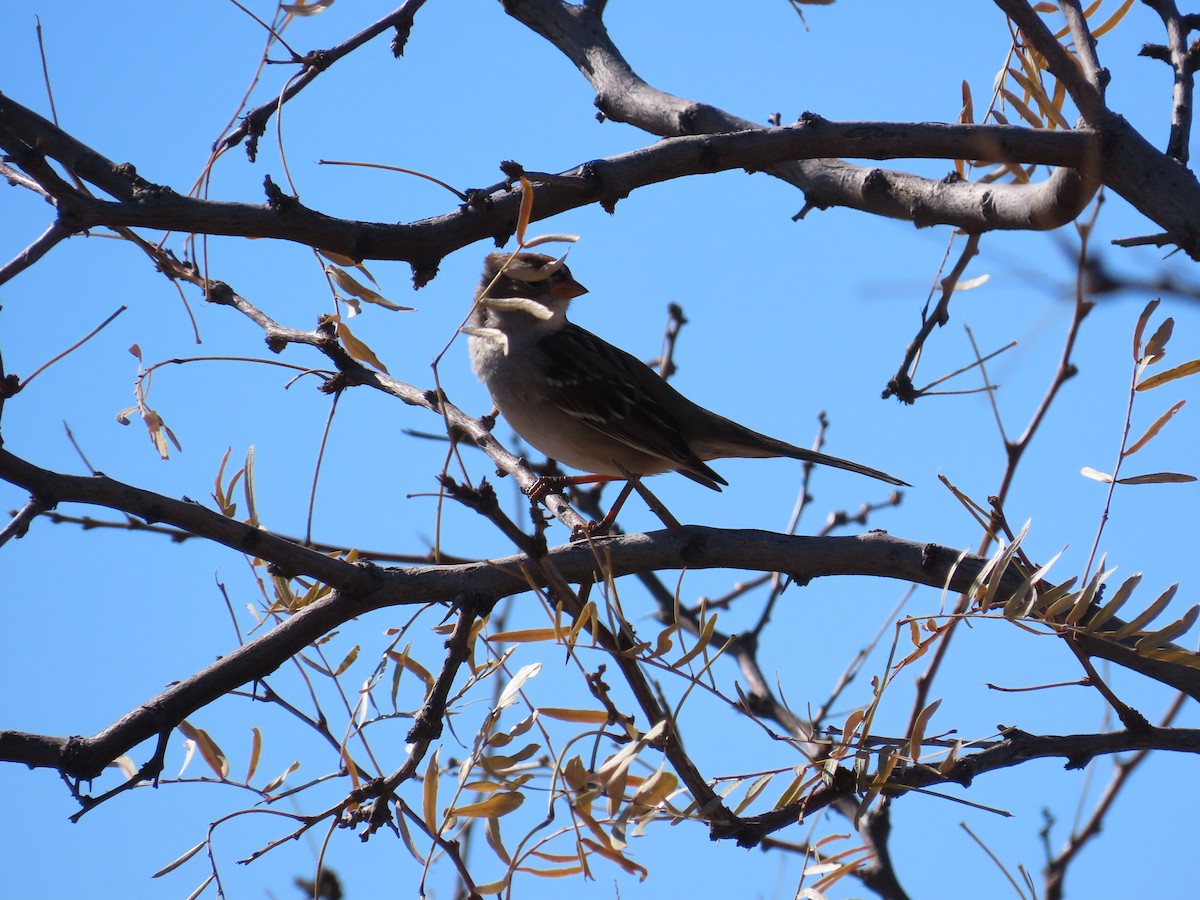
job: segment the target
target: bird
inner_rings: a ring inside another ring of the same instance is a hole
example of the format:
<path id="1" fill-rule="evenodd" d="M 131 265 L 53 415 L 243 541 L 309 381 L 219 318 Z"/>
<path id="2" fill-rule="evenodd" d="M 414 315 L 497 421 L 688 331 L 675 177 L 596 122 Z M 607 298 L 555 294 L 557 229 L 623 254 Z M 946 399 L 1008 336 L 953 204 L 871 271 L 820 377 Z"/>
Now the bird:
<path id="1" fill-rule="evenodd" d="M 560 258 L 526 251 L 489 253 L 465 331 L 473 370 L 488 390 L 496 408 L 519 437 L 551 459 L 589 475 L 563 478 L 570 484 L 620 480 L 675 471 L 715 491 L 729 483 L 706 463 L 713 459 L 787 457 L 846 470 L 905 487 L 908 483 L 868 466 L 793 445 L 750 429 L 690 401 L 641 360 L 567 319 L 570 301 L 588 292 Z"/>

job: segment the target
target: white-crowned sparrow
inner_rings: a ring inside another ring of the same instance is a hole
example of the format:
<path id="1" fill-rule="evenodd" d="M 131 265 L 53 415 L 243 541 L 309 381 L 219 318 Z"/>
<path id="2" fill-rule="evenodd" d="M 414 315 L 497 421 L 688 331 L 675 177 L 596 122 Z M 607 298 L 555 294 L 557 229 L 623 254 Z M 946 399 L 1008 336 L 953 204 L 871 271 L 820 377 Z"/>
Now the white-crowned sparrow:
<path id="1" fill-rule="evenodd" d="M 788 457 L 837 467 L 899 485 L 907 483 L 867 466 L 795 446 L 753 431 L 689 401 L 642 361 L 567 320 L 566 313 L 571 299 L 587 292 L 561 261 L 541 253 L 488 254 L 467 333 L 473 369 L 489 390 L 496 407 L 519 436 L 546 455 L 570 467 L 604 477 L 599 480 L 658 474 L 674 470 L 716 491 L 728 483 L 704 461 L 728 457 Z"/>

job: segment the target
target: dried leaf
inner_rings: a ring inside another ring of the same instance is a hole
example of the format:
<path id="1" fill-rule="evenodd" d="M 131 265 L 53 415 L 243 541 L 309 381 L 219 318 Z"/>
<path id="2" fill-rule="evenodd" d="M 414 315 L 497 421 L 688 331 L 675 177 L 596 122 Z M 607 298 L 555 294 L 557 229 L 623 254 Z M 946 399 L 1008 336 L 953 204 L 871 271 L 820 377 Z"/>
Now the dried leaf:
<path id="1" fill-rule="evenodd" d="M 1050 100 L 1040 82 L 1034 79 L 1017 69 L 1010 67 L 1008 72 L 1025 90 L 1029 96 L 1033 98 L 1044 115 L 1054 124 L 1063 129 L 1070 129 L 1070 124 Z"/>
<path id="2" fill-rule="evenodd" d="M 435 749 L 428 762 L 423 780 L 423 786 L 422 809 L 424 822 L 430 834 L 437 835 L 440 830 L 437 823 L 437 808 L 439 769 L 439 764 L 438 760 L 439 750 Z"/>
<path id="3" fill-rule="evenodd" d="M 1123 452 L 1123 457 L 1127 457 L 1135 453 L 1148 443 L 1185 404 L 1186 400 L 1180 400 L 1164 413 L 1155 421 L 1141 438 Z"/>
<path id="4" fill-rule="evenodd" d="M 1175 640 L 1191 629 L 1200 615 L 1200 605 L 1195 605 L 1182 616 L 1174 622 L 1157 631 L 1151 633 L 1138 641 L 1135 648 L 1140 654 L 1146 650 L 1159 648 L 1163 645 Z"/>
<path id="5" fill-rule="evenodd" d="M 1133 0 L 1126 0 L 1105 22 L 1092 30 L 1092 37 L 1097 40 L 1117 25 L 1126 14 L 1132 6 Z"/>
<path id="6" fill-rule="evenodd" d="M 525 176 L 521 176 L 519 180 L 522 190 L 516 230 L 516 238 L 519 245 L 524 246 L 527 229 L 531 219 L 533 199 L 533 191 L 532 184 Z"/>
<path id="7" fill-rule="evenodd" d="M 1178 379 L 1193 375 L 1200 371 L 1200 359 L 1195 359 L 1168 370 L 1146 378 L 1136 385 L 1135 390 L 1140 391 L 1148 390 Z"/>
<path id="8" fill-rule="evenodd" d="M 192 858 L 202 849 L 206 846 L 207 841 L 202 841 L 182 854 L 178 857 L 152 874 L 151 878 L 158 878 L 174 870 Z"/>
<path id="9" fill-rule="evenodd" d="M 517 702 L 519 692 L 525 683 L 540 672 L 542 667 L 540 663 L 533 663 L 522 667 L 503 690 L 496 704 L 495 709 L 500 711 Z"/>
<path id="10" fill-rule="evenodd" d="M 1142 613 L 1115 631 L 1112 636 L 1114 640 L 1120 641 L 1144 628 L 1150 622 L 1163 612 L 1174 596 L 1178 587 L 1177 581 L 1166 590 Z"/>
<path id="11" fill-rule="evenodd" d="M 1112 598 L 1089 619 L 1085 626 L 1085 630 L 1090 633 L 1096 633 L 1104 623 L 1117 613 L 1140 583 L 1142 578 L 1142 573 L 1137 572 L 1127 578 L 1116 591 Z"/>
<path id="12" fill-rule="evenodd" d="M 195 742 L 201 755 L 213 770 L 223 779 L 227 777 L 229 770 L 229 762 L 221 749 L 206 731 L 193 726 L 185 720 L 177 726 L 184 735 Z"/>
<path id="13" fill-rule="evenodd" d="M 482 801 L 453 808 L 449 814 L 461 817 L 478 818 L 503 816 L 514 811 L 524 803 L 524 795 L 518 792 L 503 792 L 494 795 Z"/>
<path id="14" fill-rule="evenodd" d="M 349 651 L 342 661 L 337 667 L 333 673 L 335 677 L 344 673 L 357 659 L 361 648 L 357 644 Z"/>
<path id="15" fill-rule="evenodd" d="M 556 641 L 555 628 L 537 628 L 530 629 L 501 632 L 487 636 L 486 640 L 490 643 L 515 643 L 549 641 Z"/>
<path id="16" fill-rule="evenodd" d="M 354 297 L 392 311 L 414 311 L 414 308 L 401 305 L 391 302 L 375 291 L 363 285 L 342 269 L 333 265 L 326 265 L 324 270 L 339 288 Z"/>
<path id="17" fill-rule="evenodd" d="M 990 279 L 990 274 L 985 273 L 973 278 L 956 282 L 953 289 L 957 292 L 961 292 L 970 290 L 980 286 L 985 283 Z"/>
<path id="18" fill-rule="evenodd" d="M 943 701 L 939 699 L 934 701 L 924 708 L 914 721 L 908 742 L 908 758 L 915 763 L 919 760 L 921 747 L 928 722 Z"/>
<path id="19" fill-rule="evenodd" d="M 1117 479 L 1118 484 L 1134 485 L 1140 484 L 1187 483 L 1193 482 L 1197 480 L 1196 476 L 1188 474 L 1164 472 L 1148 474 Z"/>
<path id="20" fill-rule="evenodd" d="M 295 761 L 289 766 L 275 779 L 270 782 L 261 789 L 263 793 L 268 794 L 282 786 L 288 776 L 299 769 L 300 765 L 300 761 Z"/>
<path id="21" fill-rule="evenodd" d="M 249 784 L 256 772 L 261 755 L 262 745 L 262 735 L 259 728 L 256 726 L 252 728 L 252 745 L 247 773 L 245 777 L 245 783 Z"/>
<path id="22" fill-rule="evenodd" d="M 1110 483 L 1114 480 L 1111 475 L 1101 472 L 1090 467 L 1082 467 L 1081 474 L 1088 478 L 1104 483 Z"/>
<path id="23" fill-rule="evenodd" d="M 387 374 L 388 369 L 376 356 L 368 346 L 354 336 L 344 322 L 338 319 L 336 323 L 337 336 L 349 355 L 353 358 L 374 367 Z"/>
<path id="24" fill-rule="evenodd" d="M 1155 299 L 1150 301 L 1142 311 L 1136 324 L 1133 339 L 1133 358 L 1135 362 L 1140 362 L 1142 358 L 1142 337 L 1151 317 L 1161 303 L 1161 299 Z"/>
<path id="25" fill-rule="evenodd" d="M 1024 119 L 1033 127 L 1037 129 L 1041 129 L 1045 127 L 1044 122 L 1023 102 L 1012 92 L 1006 88 L 1002 88 L 1001 93 L 1017 112 Z"/>
<path id="26" fill-rule="evenodd" d="M 680 669 L 685 666 L 693 659 L 706 650 L 712 639 L 718 617 L 714 614 L 708 617 L 704 622 L 696 644 L 670 667 L 674 669 Z"/>
<path id="27" fill-rule="evenodd" d="M 1148 365 L 1156 363 L 1165 356 L 1166 346 L 1173 332 L 1174 320 L 1169 316 L 1160 325 L 1146 345 L 1145 354 L 1145 363 Z"/>
<path id="28" fill-rule="evenodd" d="M 962 100 L 963 104 L 958 119 L 959 124 L 974 124 L 974 116 L 973 103 L 969 83 L 964 79 L 961 83 Z"/>
<path id="29" fill-rule="evenodd" d="M 608 720 L 608 713 L 601 710 L 543 707 L 539 707 L 538 712 L 543 716 L 553 719 L 563 721 L 590 724 L 605 724 Z"/>

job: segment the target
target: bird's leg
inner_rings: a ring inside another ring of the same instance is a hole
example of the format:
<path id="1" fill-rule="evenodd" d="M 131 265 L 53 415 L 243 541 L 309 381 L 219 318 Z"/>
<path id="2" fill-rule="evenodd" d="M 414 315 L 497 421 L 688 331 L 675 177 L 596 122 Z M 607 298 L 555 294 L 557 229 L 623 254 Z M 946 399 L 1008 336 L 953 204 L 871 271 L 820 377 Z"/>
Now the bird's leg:
<path id="1" fill-rule="evenodd" d="M 600 483 L 622 479 L 618 476 L 594 475 L 567 476 L 561 475 L 540 476 L 527 492 L 531 500 L 537 501 L 547 494 L 561 491 L 563 487 Z"/>

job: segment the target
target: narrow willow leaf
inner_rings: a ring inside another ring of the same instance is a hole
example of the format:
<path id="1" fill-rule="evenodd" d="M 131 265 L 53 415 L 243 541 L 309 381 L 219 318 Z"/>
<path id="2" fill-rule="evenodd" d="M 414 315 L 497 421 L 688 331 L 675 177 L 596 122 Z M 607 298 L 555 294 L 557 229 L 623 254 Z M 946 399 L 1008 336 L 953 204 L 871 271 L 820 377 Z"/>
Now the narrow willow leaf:
<path id="1" fill-rule="evenodd" d="M 531 182 L 525 176 L 521 176 L 519 180 L 522 190 L 516 230 L 517 243 L 523 246 L 527 229 L 530 224 L 533 200 L 533 190 Z"/>
<path id="2" fill-rule="evenodd" d="M 1138 653 L 1142 653 L 1146 650 L 1159 648 L 1163 645 L 1175 640 L 1192 628 L 1200 614 L 1200 605 L 1195 605 L 1174 622 L 1160 630 L 1151 633 L 1138 641 L 1135 648 Z"/>
<path id="3" fill-rule="evenodd" d="M 1092 35 L 1094 39 L 1098 39 L 1116 26 L 1129 10 L 1132 6 L 1133 0 L 1126 0 L 1104 23 L 1092 30 Z"/>
<path id="4" fill-rule="evenodd" d="M 1161 303 L 1161 299 L 1154 299 L 1147 304 L 1140 315 L 1134 331 L 1133 342 L 1133 358 L 1135 362 L 1141 362 L 1143 357 L 1142 348 L 1142 339 L 1150 318 Z"/>
<path id="5" fill-rule="evenodd" d="M 1016 552 L 1026 537 L 1032 521 L 1028 519 L 1020 531 L 1000 554 L 987 582 L 987 589 L 979 604 L 980 611 L 986 612 L 991 608 L 1004 577 Z"/>
<path id="6" fill-rule="evenodd" d="M 1038 617 L 1049 622 L 1057 621 L 1058 617 L 1077 602 L 1082 592 L 1064 592 L 1046 607 L 1038 612 Z"/>
<path id="7" fill-rule="evenodd" d="M 229 761 L 221 749 L 207 732 L 192 725 L 185 720 L 178 725 L 179 730 L 187 737 L 195 742 L 196 746 L 202 757 L 219 777 L 223 779 L 229 774 Z"/>
<path id="8" fill-rule="evenodd" d="M 1119 587 L 1109 602 L 1099 609 L 1088 621 L 1085 626 L 1085 631 L 1095 633 L 1113 616 L 1119 611 L 1140 583 L 1143 576 L 1141 572 L 1137 572 L 1128 577 Z"/>
<path id="9" fill-rule="evenodd" d="M 386 655 L 400 667 L 412 672 L 424 682 L 427 693 L 433 689 L 434 683 L 434 676 L 419 663 L 408 656 L 406 652 L 402 653 L 395 651 L 387 651 Z"/>
<path id="10" fill-rule="evenodd" d="M 555 629 L 551 627 L 501 632 L 487 636 L 486 640 L 490 643 L 516 643 L 550 641 L 556 641 Z"/>
<path id="11" fill-rule="evenodd" d="M 1038 116 L 1022 101 L 1012 92 L 1006 88 L 1002 88 L 1001 93 L 1017 112 L 1024 119 L 1035 129 L 1041 129 L 1045 127 L 1043 120 Z"/>
<path id="12" fill-rule="evenodd" d="M 435 835 L 439 833 L 439 829 L 437 821 L 437 808 L 439 772 L 439 749 L 435 749 L 428 762 L 424 776 L 423 783 L 422 810 L 424 822 L 430 834 Z"/>
<path id="13" fill-rule="evenodd" d="M 249 784 L 256 772 L 261 755 L 262 745 L 262 735 L 259 728 L 256 726 L 252 728 L 252 746 L 248 768 L 244 783 Z"/>
<path id="14" fill-rule="evenodd" d="M 678 785 L 678 779 L 673 773 L 666 771 L 660 766 L 649 778 L 645 779 L 635 792 L 631 800 L 631 804 L 638 804 L 649 807 L 656 807 L 672 793 Z"/>
<path id="15" fill-rule="evenodd" d="M 1111 475 L 1099 471 L 1090 467 L 1082 467 L 1081 474 L 1086 477 L 1104 483 L 1110 483 L 1114 480 Z"/>
<path id="16" fill-rule="evenodd" d="M 195 900 L 202 895 L 207 888 L 216 878 L 216 874 L 210 874 L 194 891 L 185 898 L 185 900 Z"/>
<path id="17" fill-rule="evenodd" d="M 758 798 L 774 778 L 776 773 L 768 773 L 761 776 L 754 781 L 747 790 L 744 797 L 737 806 L 734 811 L 734 815 L 741 815 L 744 811 L 754 800 Z"/>
<path id="18" fill-rule="evenodd" d="M 337 335 L 349 355 L 353 358 L 388 374 L 388 369 L 377 357 L 371 349 L 363 342 L 354 336 L 344 322 L 338 320 L 336 324 Z"/>
<path id="19" fill-rule="evenodd" d="M 695 645 L 670 667 L 677 670 L 685 666 L 694 658 L 705 651 L 712 639 L 718 617 L 714 614 L 705 620 L 700 634 Z"/>
<path id="20" fill-rule="evenodd" d="M 529 239 L 521 245 L 525 248 L 532 248 L 546 243 L 557 242 L 568 242 L 573 243 L 578 241 L 581 238 L 577 235 L 562 233 L 540 235 Z"/>
<path id="21" fill-rule="evenodd" d="M 1053 105 L 1039 81 L 1029 77 L 1017 69 L 1010 67 L 1007 72 L 1022 85 L 1029 96 L 1035 100 L 1042 113 L 1060 128 L 1067 129 L 1071 127 L 1069 123 L 1057 108 Z"/>
<path id="22" fill-rule="evenodd" d="M 507 865 L 511 865 L 511 856 L 504 846 L 500 830 L 500 823 L 498 817 L 487 818 L 485 829 L 485 835 L 488 843 L 499 859 Z"/>
<path id="23" fill-rule="evenodd" d="M 1188 474 L 1164 472 L 1160 472 L 1118 479 L 1116 483 L 1129 485 L 1146 484 L 1187 483 L 1197 481 L 1196 476 Z"/>
<path id="24" fill-rule="evenodd" d="M 1169 382 L 1193 375 L 1200 371 L 1200 359 L 1195 359 L 1168 370 L 1146 378 L 1136 385 L 1135 391 L 1143 391 L 1153 389 Z"/>
<path id="25" fill-rule="evenodd" d="M 1174 321 L 1173 317 L 1168 317 L 1159 326 L 1146 345 L 1144 356 L 1144 361 L 1146 365 L 1154 364 L 1164 358 L 1166 351 L 1166 346 L 1173 333 Z"/>
<path id="26" fill-rule="evenodd" d="M 298 770 L 300 766 L 300 762 L 296 761 L 286 768 L 283 773 L 262 788 L 262 792 L 268 794 L 280 787 L 289 775 Z"/>
<path id="27" fill-rule="evenodd" d="M 451 814 L 461 817 L 478 818 L 503 816 L 514 811 L 522 805 L 525 798 L 520 792 L 505 792 L 496 794 L 483 801 L 453 808 Z"/>
<path id="28" fill-rule="evenodd" d="M 1066 550 L 1065 546 L 1048 561 L 1027 577 L 1006 603 L 1002 614 L 1008 618 L 1020 618 L 1028 615 L 1036 599 L 1036 587 L 1044 578 L 1050 569 Z"/>
<path id="29" fill-rule="evenodd" d="M 608 713 L 601 710 L 543 707 L 538 708 L 540 715 L 556 720 L 588 724 L 605 724 L 608 720 Z"/>
<path id="30" fill-rule="evenodd" d="M 964 79 L 961 83 L 961 89 L 963 105 L 958 118 L 959 124 L 974 124 L 974 115 L 972 95 L 970 90 L 969 83 Z"/>
<path id="31" fill-rule="evenodd" d="M 1053 587 L 1041 593 L 1031 605 L 1030 614 L 1039 617 L 1044 616 L 1044 611 L 1060 601 L 1062 597 L 1069 594 L 1077 580 L 1077 576 L 1072 576 L 1068 580 Z"/>
<path id="32" fill-rule="evenodd" d="M 350 650 L 342 661 L 334 671 L 334 677 L 338 676 L 344 673 L 357 659 L 361 648 L 357 645 Z"/>
<path id="33" fill-rule="evenodd" d="M 326 265 L 324 270 L 338 287 L 350 295 L 366 302 L 371 303 L 392 311 L 414 311 L 414 308 L 400 305 L 388 300 L 377 292 L 363 285 L 342 269 L 333 265 Z"/>
<path id="34" fill-rule="evenodd" d="M 915 763 L 920 759 L 921 746 L 923 742 L 926 729 L 929 720 L 939 707 L 942 701 L 938 699 L 926 706 L 915 719 L 908 741 L 908 758 Z"/>
<path id="35" fill-rule="evenodd" d="M 990 274 L 985 273 L 970 279 L 966 279 L 955 283 L 954 287 L 954 291 L 959 292 L 964 292 L 978 287 L 990 280 Z"/>
<path id="36" fill-rule="evenodd" d="M 207 841 L 202 841 L 179 856 L 152 874 L 151 878 L 158 878 L 174 870 L 192 858 L 207 845 Z"/>
<path id="37" fill-rule="evenodd" d="M 1174 596 L 1178 587 L 1178 583 L 1174 583 L 1165 591 L 1142 613 L 1131 621 L 1120 628 L 1112 635 L 1113 639 L 1120 641 L 1142 629 L 1150 622 L 1163 612 Z"/>
<path id="38" fill-rule="evenodd" d="M 540 672 L 542 667 L 540 663 L 533 663 L 522 667 L 503 690 L 496 704 L 495 710 L 503 710 L 517 701 L 519 692 L 525 683 Z"/>
<path id="39" fill-rule="evenodd" d="M 1064 620 L 1064 624 L 1073 626 L 1078 623 L 1091 606 L 1093 600 L 1101 584 L 1105 583 L 1116 571 L 1115 567 L 1105 571 L 1098 571 L 1080 593 L 1078 597 L 1074 602 L 1070 611 Z"/>
<path id="40" fill-rule="evenodd" d="M 1186 400 L 1180 400 L 1158 418 L 1150 427 L 1141 438 L 1123 452 L 1123 457 L 1127 457 L 1138 451 L 1157 435 L 1165 425 L 1185 404 Z"/>

